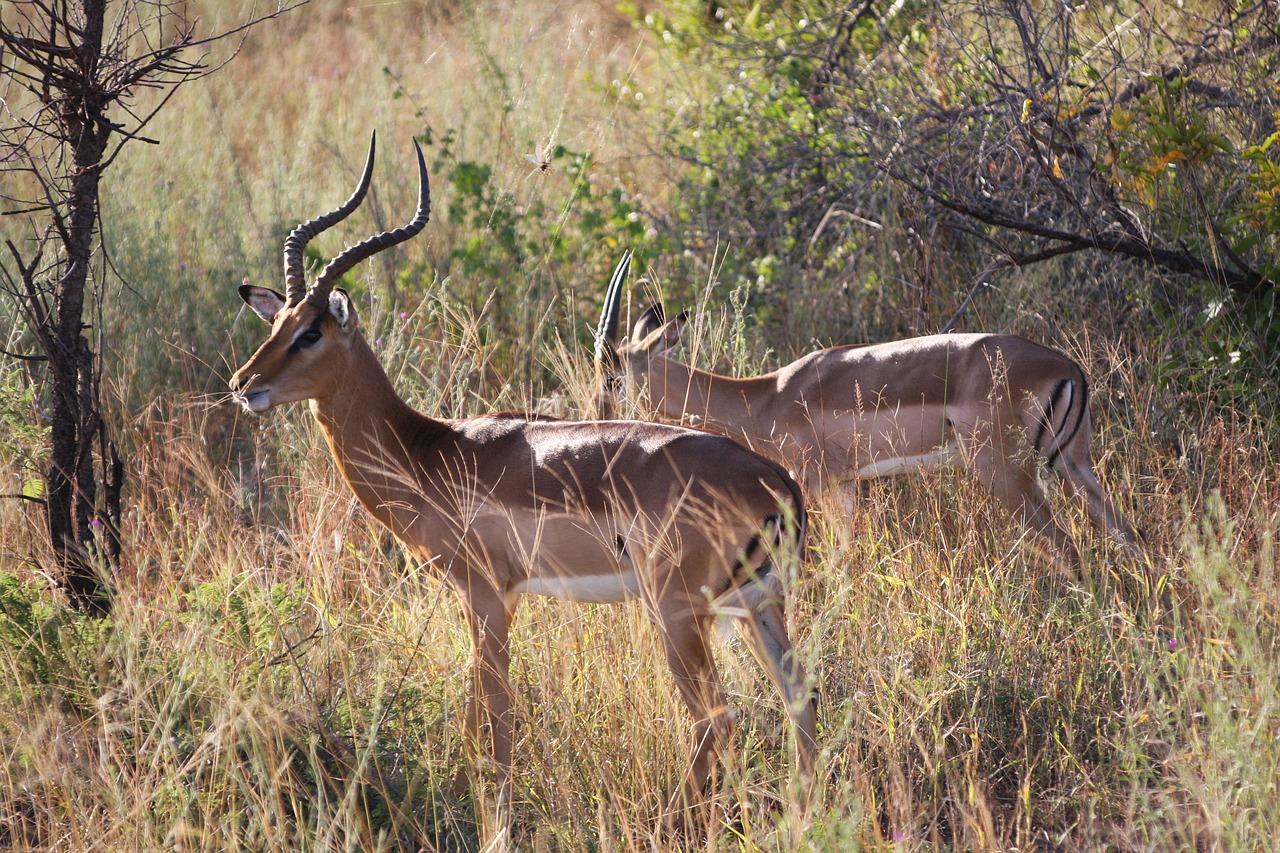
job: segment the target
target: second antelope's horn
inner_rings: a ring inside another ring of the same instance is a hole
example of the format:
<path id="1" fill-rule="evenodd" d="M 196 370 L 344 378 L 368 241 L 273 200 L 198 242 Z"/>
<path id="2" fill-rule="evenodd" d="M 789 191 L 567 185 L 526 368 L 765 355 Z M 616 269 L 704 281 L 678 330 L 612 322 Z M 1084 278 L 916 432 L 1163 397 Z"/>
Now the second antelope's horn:
<path id="1" fill-rule="evenodd" d="M 595 358 L 598 363 L 609 362 L 611 366 L 618 359 L 614 350 L 617 340 L 621 301 L 622 286 L 629 271 L 632 255 L 631 250 L 626 250 L 614 271 L 607 290 L 595 339 Z"/>

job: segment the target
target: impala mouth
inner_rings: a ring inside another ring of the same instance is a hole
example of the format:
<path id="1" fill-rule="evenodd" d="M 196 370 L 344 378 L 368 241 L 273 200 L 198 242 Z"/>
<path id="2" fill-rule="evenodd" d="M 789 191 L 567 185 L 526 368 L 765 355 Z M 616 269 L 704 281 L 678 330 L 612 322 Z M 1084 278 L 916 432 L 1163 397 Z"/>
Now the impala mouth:
<path id="1" fill-rule="evenodd" d="M 269 389 L 255 389 L 244 393 L 237 393 L 232 396 L 247 412 L 256 414 L 271 408 Z"/>

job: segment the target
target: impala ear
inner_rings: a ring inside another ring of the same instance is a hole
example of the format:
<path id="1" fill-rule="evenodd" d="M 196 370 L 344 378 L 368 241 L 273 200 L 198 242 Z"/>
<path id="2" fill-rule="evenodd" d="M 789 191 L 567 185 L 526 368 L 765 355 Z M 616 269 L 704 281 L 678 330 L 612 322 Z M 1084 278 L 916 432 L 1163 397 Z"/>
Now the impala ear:
<path id="1" fill-rule="evenodd" d="M 341 288 L 335 288 L 331 293 L 329 299 L 329 313 L 338 324 L 340 331 L 345 334 L 349 333 L 357 327 L 358 321 L 354 306 L 347 292 Z"/>
<path id="2" fill-rule="evenodd" d="M 660 305 L 655 303 L 645 310 L 640 316 L 633 327 L 631 339 L 635 341 L 642 340 L 664 325 L 665 321 L 664 312 Z"/>
<path id="3" fill-rule="evenodd" d="M 661 311 L 658 311 L 656 322 L 646 322 L 651 307 L 635 326 L 636 342 L 632 345 L 636 350 L 647 354 L 651 357 L 655 355 L 664 355 L 674 347 L 688 321 L 688 312 L 682 312 L 674 319 L 666 323 L 661 322 Z"/>
<path id="4" fill-rule="evenodd" d="M 666 343 L 667 349 L 674 347 L 683 331 L 689 320 L 689 314 L 687 310 L 681 312 L 664 327 L 664 338 Z"/>
<path id="5" fill-rule="evenodd" d="M 273 322 L 276 315 L 285 304 L 285 297 L 273 289 L 256 286 L 245 283 L 240 285 L 238 289 L 239 295 L 257 316 L 269 323 Z"/>

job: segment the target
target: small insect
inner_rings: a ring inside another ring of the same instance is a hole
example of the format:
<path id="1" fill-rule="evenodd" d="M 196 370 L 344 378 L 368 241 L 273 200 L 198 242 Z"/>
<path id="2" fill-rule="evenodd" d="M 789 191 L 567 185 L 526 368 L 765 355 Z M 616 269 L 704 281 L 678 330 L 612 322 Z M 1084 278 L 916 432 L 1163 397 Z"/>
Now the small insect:
<path id="1" fill-rule="evenodd" d="M 535 150 L 533 154 L 523 154 L 524 158 L 535 166 L 534 170 L 530 172 L 530 176 L 539 173 L 547 174 L 553 170 L 552 163 L 553 152 L 551 143 L 549 142 L 545 147 L 540 143 L 535 143 Z"/>

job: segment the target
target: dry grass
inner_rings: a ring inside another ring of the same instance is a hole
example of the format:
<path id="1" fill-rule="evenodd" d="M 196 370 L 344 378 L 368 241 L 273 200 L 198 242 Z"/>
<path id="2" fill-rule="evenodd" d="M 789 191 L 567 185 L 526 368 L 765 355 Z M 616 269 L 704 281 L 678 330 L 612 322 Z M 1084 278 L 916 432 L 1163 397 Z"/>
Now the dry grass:
<path id="1" fill-rule="evenodd" d="M 617 94 L 590 81 L 646 77 L 636 35 L 596 4 L 373 7 L 314 5 L 255 35 L 233 64 L 162 114 L 163 150 L 138 149 L 112 173 L 122 190 L 110 198 L 108 216 L 135 223 L 120 230 L 145 301 L 165 309 L 113 320 L 130 334 L 117 347 L 121 430 L 131 438 L 126 543 L 115 617 L 102 625 L 72 615 L 47 596 L 36 511 L 0 504 L 1 568 L 30 587 L 0 586 L 0 846 L 15 849 L 475 849 L 478 804 L 448 790 L 455 771 L 480 776 L 458 744 L 469 649 L 457 606 L 447 591 L 417 574 L 338 482 L 320 437 L 301 407 L 247 421 L 222 398 L 225 378 L 263 333 L 254 319 L 235 321 L 231 340 L 209 324 L 233 325 L 231 288 L 243 276 L 274 281 L 281 229 L 347 191 L 348 157 L 376 125 L 384 142 L 375 209 L 391 220 L 410 208 L 407 136 L 453 126 L 469 156 L 491 163 L 517 202 L 539 189 L 521 155 L 547 137 L 598 152 L 598 180 L 642 183 L 647 165 L 618 119 Z M 799 815 L 781 708 L 744 649 L 732 639 L 718 649 L 742 732 L 724 767 L 710 849 L 1263 849 L 1280 833 L 1280 651 L 1277 647 L 1277 456 L 1273 427 L 1222 412 L 1181 421 L 1130 351 L 1081 335 L 1072 353 L 1096 370 L 1098 457 L 1105 484 L 1148 537 L 1150 563 L 1135 567 L 1087 527 L 1079 507 L 1061 506 L 1081 539 L 1089 574 L 1083 587 L 1063 591 L 991 499 L 957 474 L 875 483 L 856 515 L 817 505 L 809 566 L 790 594 L 794 637 L 820 689 L 821 783 L 809 818 Z M 689 725 L 638 607 L 574 607 L 527 599 L 514 630 L 517 835 L 529 849 L 666 849 L 652 821 L 679 778 Z M 590 410 L 591 377 L 576 335 L 558 327 L 514 344 L 487 334 L 495 306 L 450 298 L 450 287 L 506 288 L 509 282 L 430 281 L 416 302 L 380 267 L 361 272 L 363 319 L 401 393 L 423 410 L 459 414 L 522 407 L 570 415 Z M 732 337 L 732 317 L 710 323 L 694 360 L 754 368 L 769 357 Z M 396 262 L 444 271 L 468 227 L 441 220 Z M 176 289 L 163 272 L 179 262 L 209 272 Z M 585 269 L 573 287 L 593 294 L 605 278 Z M 178 368 L 153 375 L 149 360 L 175 353 Z M 451 188 L 438 184 L 438 210 L 446 210 Z M 570 299 L 538 311 L 574 313 Z"/>
<path id="2" fill-rule="evenodd" d="M 796 813 L 783 714 L 758 671 L 735 640 L 719 649 L 743 732 L 726 765 L 712 847 L 996 847 L 1256 849 L 1276 826 L 1277 713 L 1276 598 L 1274 456 L 1246 425 L 1209 421 L 1186 459 L 1169 458 L 1137 424 L 1127 436 L 1110 424 L 1101 443 L 1107 482 L 1149 535 L 1151 565 L 1135 568 L 1090 530 L 1080 529 L 1091 574 L 1086 587 L 1062 593 L 992 500 L 957 474 L 877 483 L 852 519 L 835 506 L 817 506 L 810 568 L 793 589 L 796 641 L 821 690 L 822 779 L 816 808 L 807 823 Z M 235 413 L 193 405 L 166 419 L 140 420 L 128 541 L 135 543 L 112 624 L 100 627 L 39 604 L 25 622 L 13 597 L 2 660 L 10 682 L 0 714 L 8 768 L 0 788 L 0 831 L 13 847 L 359 848 L 475 845 L 475 803 L 455 800 L 447 787 L 463 756 L 458 739 L 468 649 L 457 607 L 448 592 L 416 574 L 337 482 L 318 434 L 301 409 L 231 426 Z M 514 630 L 518 830 L 529 847 L 632 849 L 656 844 L 652 820 L 679 776 L 688 725 L 645 619 L 637 607 L 577 607 L 527 599 Z M 411 364 L 429 341 L 405 330 L 402 347 L 383 356 L 393 369 Z M 441 351 L 440 381 L 449 382 L 452 365 L 476 353 Z M 241 468 L 212 453 L 239 435 Z M 438 399 L 447 391 L 426 381 L 421 397 Z M 1074 525 L 1085 523 L 1079 507 L 1063 506 Z M 1218 471 L 1209 490 L 1194 471 Z M 6 537 L 24 522 L 7 512 Z"/>

